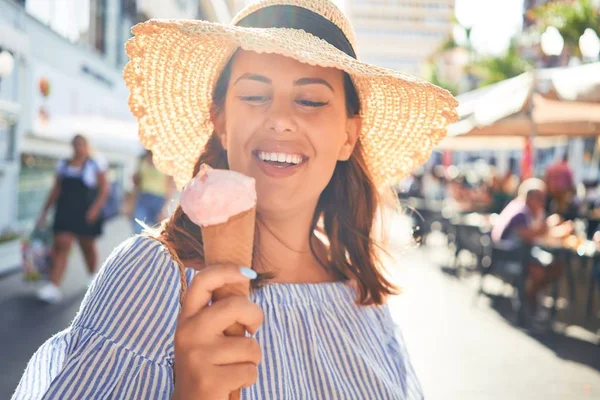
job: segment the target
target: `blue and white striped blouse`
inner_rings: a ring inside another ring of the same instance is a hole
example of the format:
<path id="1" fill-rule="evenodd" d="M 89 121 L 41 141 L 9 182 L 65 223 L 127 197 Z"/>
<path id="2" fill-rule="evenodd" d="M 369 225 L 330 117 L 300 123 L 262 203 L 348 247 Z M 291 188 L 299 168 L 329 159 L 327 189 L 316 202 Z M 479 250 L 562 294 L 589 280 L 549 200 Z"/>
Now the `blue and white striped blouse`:
<path id="1" fill-rule="evenodd" d="M 33 355 L 12 400 L 55 399 L 169 399 L 173 389 L 174 336 L 179 308 L 180 281 L 177 266 L 167 250 L 158 242 L 147 237 L 137 236 L 126 241 L 113 251 L 83 300 L 80 311 L 69 328 L 51 338 Z M 242 399 L 422 399 L 423 395 L 399 333 L 396 329 L 387 307 L 356 307 L 354 290 L 342 283 L 320 284 L 272 284 L 255 291 L 251 299 L 264 310 L 265 320 L 256 337 L 262 347 L 264 358 L 259 367 L 258 380 L 255 385 L 242 391 Z M 187 270 L 188 282 L 194 276 L 194 270 Z"/>

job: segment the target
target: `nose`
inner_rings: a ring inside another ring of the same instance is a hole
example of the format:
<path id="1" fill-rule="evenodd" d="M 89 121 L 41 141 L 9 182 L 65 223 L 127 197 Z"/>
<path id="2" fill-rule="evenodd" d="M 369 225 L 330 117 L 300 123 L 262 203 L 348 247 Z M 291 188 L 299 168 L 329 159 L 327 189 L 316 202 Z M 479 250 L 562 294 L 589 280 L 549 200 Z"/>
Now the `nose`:
<path id="1" fill-rule="evenodd" d="M 277 135 L 287 134 L 296 132 L 296 124 L 293 107 L 290 102 L 283 99 L 274 99 L 268 111 L 267 125 L 267 129 Z"/>

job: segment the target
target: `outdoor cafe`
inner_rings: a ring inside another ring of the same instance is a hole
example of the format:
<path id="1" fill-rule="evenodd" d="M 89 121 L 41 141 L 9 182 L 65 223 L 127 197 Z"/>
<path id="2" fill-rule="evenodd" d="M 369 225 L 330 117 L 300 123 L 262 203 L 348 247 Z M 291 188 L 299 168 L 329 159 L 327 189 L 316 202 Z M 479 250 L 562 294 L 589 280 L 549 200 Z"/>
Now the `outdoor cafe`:
<path id="1" fill-rule="evenodd" d="M 600 222 L 600 215 L 597 207 L 583 199 L 578 204 L 576 214 L 572 216 L 574 231 L 563 237 L 539 237 L 520 251 L 507 251 L 494 244 L 490 234 L 498 215 L 498 210 L 491 211 L 488 204 L 479 204 L 475 201 L 465 203 L 449 198 L 405 197 L 402 202 L 415 221 L 415 236 L 425 244 L 431 232 L 438 231 L 446 236 L 452 255 L 444 267 L 460 278 L 475 274 L 480 276 L 478 295 L 487 295 L 486 280 L 491 275 L 498 277 L 509 287 L 513 314 L 511 317 L 516 324 L 522 324 L 525 317 L 523 309 L 525 285 L 528 270 L 525 266 L 532 257 L 548 264 L 557 260 L 564 266 L 561 278 L 550 286 L 546 298 L 553 317 L 568 325 L 580 325 L 593 332 L 600 332 L 600 242 L 592 240 Z M 460 121 L 451 128 L 449 137 L 440 144 L 442 151 L 463 151 L 483 149 L 522 149 L 521 175 L 543 176 L 543 168 L 535 160 L 536 149 L 548 149 L 563 145 L 571 138 L 592 138 L 597 141 L 600 136 L 600 62 L 582 66 L 532 71 L 512 79 L 459 96 Z M 593 156 L 598 165 L 597 150 Z"/>

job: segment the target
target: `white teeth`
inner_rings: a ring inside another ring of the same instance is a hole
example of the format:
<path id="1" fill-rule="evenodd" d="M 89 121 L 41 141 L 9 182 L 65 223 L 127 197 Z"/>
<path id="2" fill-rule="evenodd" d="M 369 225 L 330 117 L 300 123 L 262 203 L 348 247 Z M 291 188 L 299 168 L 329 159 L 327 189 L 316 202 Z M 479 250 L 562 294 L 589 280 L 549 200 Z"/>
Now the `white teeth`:
<path id="1" fill-rule="evenodd" d="M 303 160 L 303 156 L 299 155 L 290 154 L 282 153 L 275 153 L 259 152 L 258 155 L 259 159 L 266 161 L 271 161 L 283 163 L 294 164 L 300 164 Z"/>

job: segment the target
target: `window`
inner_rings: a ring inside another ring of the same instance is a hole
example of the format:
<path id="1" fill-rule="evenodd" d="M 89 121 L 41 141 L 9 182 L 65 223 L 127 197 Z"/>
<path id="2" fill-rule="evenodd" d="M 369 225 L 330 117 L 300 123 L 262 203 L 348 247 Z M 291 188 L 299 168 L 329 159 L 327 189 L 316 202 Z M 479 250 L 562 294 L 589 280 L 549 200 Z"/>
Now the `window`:
<path id="1" fill-rule="evenodd" d="M 136 0 L 123 0 L 121 6 L 121 20 L 119 24 L 119 28 L 117 44 L 118 47 L 117 51 L 118 57 L 118 65 L 123 66 L 127 63 L 128 59 L 125 50 L 124 44 L 131 36 L 131 27 L 137 22 L 137 4 Z"/>
<path id="2" fill-rule="evenodd" d="M 91 32 L 90 39 L 90 44 L 93 48 L 102 53 L 106 53 L 106 21 L 107 15 L 106 4 L 106 0 L 92 0 L 91 26 L 90 31 Z"/>
<path id="3" fill-rule="evenodd" d="M 105 52 L 106 4 L 106 0 L 27 0 L 25 3 L 26 12 L 44 24 L 49 26 L 52 30 L 74 43 L 82 43 L 103 53 Z"/>
<path id="4" fill-rule="evenodd" d="M 12 122 L 4 118 L 0 113 L 0 163 L 3 163 L 7 161 L 13 161 L 15 152 L 15 135 L 16 133 L 15 126 Z"/>

